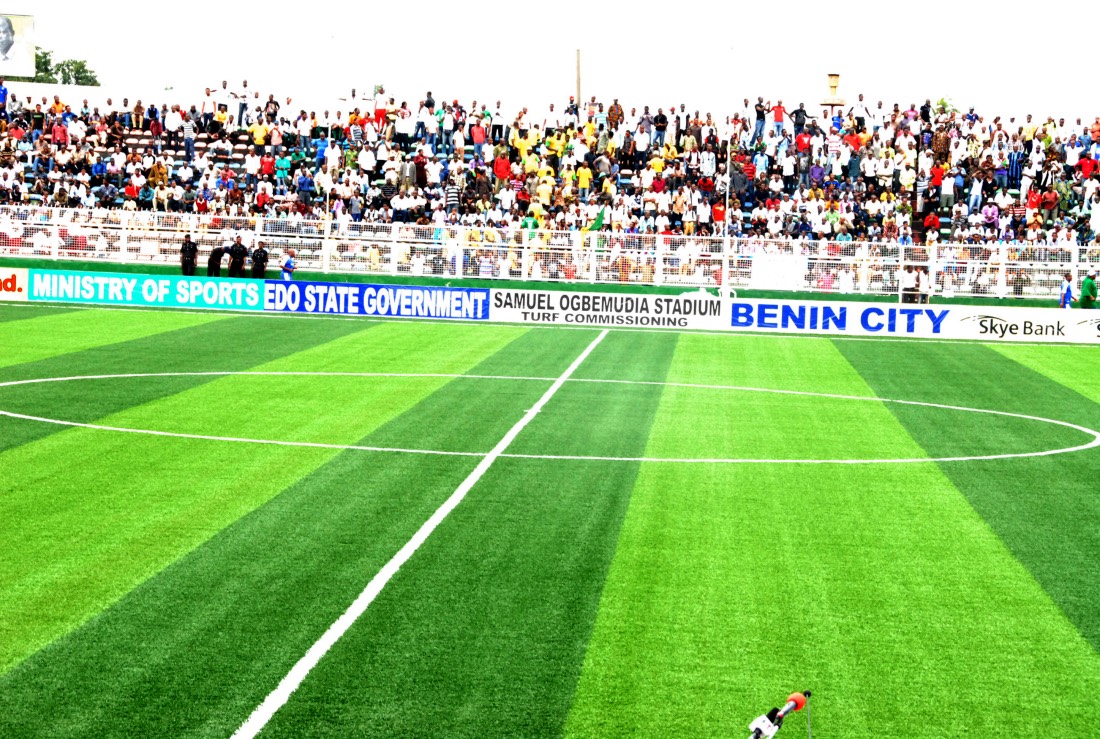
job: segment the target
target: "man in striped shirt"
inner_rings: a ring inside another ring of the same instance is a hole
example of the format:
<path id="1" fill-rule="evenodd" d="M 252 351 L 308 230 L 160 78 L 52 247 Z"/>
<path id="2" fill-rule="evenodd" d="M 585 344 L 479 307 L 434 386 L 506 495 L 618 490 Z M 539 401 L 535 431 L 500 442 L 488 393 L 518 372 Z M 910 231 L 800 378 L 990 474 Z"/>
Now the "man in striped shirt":
<path id="1" fill-rule="evenodd" d="M 458 213 L 462 190 L 457 176 L 451 176 L 445 190 L 445 205 L 447 213 Z"/>
<path id="2" fill-rule="evenodd" d="M 195 151 L 196 129 L 196 125 L 190 116 L 184 116 L 180 129 L 182 133 L 185 152 L 187 161 L 192 162 L 194 158 Z"/>

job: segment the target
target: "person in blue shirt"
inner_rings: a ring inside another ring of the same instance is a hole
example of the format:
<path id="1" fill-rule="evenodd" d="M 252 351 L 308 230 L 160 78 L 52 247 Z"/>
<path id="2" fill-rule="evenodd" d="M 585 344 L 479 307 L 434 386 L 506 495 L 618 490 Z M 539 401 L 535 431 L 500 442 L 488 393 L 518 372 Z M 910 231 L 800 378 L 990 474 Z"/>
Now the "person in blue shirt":
<path id="1" fill-rule="evenodd" d="M 1064 274 L 1064 279 L 1061 286 L 1059 307 L 1066 309 L 1070 309 L 1072 303 L 1075 299 L 1073 291 L 1073 278 L 1072 274 L 1068 272 Z"/>
<path id="2" fill-rule="evenodd" d="M 285 281 L 291 281 L 293 278 L 293 274 L 297 268 L 294 258 L 297 252 L 293 249 L 288 249 L 283 261 L 281 269 L 281 278 Z"/>
<path id="3" fill-rule="evenodd" d="M 311 205 L 313 193 L 315 189 L 312 175 L 307 171 L 303 171 L 297 179 L 298 199 L 305 209 Z"/>

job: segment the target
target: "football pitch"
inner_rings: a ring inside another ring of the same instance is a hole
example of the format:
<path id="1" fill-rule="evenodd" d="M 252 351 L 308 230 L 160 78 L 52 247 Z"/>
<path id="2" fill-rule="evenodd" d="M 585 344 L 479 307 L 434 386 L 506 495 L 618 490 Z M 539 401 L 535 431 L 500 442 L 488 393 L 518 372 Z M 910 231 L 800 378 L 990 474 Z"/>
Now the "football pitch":
<path id="1" fill-rule="evenodd" d="M 157 311 L 0 306 L 0 737 L 375 737 L 745 737 L 749 722 L 796 690 L 813 690 L 812 730 L 819 737 L 1096 736 L 1100 691 L 1100 348 L 1090 347 L 844 339 Z M 778 737 L 806 736 L 804 712 L 792 715 Z"/>

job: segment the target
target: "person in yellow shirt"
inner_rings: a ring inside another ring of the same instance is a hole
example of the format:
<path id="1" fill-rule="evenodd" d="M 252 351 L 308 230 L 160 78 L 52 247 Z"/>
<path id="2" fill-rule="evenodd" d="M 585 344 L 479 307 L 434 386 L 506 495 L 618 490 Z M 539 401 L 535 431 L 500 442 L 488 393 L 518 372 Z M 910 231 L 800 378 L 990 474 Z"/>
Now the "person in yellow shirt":
<path id="1" fill-rule="evenodd" d="M 662 155 L 666 163 L 670 163 L 674 161 L 678 158 L 678 152 L 674 143 L 670 140 L 667 140 L 662 149 Z"/>
<path id="2" fill-rule="evenodd" d="M 523 158 L 524 170 L 525 174 L 530 174 L 538 172 L 540 165 L 540 159 L 537 153 L 533 149 L 528 151 L 527 151 Z"/>
<path id="3" fill-rule="evenodd" d="M 652 158 L 648 162 L 657 174 L 661 174 L 665 167 L 665 160 L 655 148 Z"/>
<path id="4" fill-rule="evenodd" d="M 576 170 L 576 182 L 579 192 L 579 196 L 583 199 L 587 199 L 589 194 L 593 177 L 593 172 L 590 168 L 587 162 L 583 162 L 578 170 Z"/>
<path id="5" fill-rule="evenodd" d="M 614 198 L 617 193 L 615 183 L 611 177 L 601 177 L 601 193 L 610 196 Z"/>
<path id="6" fill-rule="evenodd" d="M 225 131 L 229 118 L 225 108 L 225 106 L 219 106 L 218 109 L 214 115 L 214 121 L 217 125 L 217 131 L 215 132 Z"/>
<path id="7" fill-rule="evenodd" d="M 536 197 L 540 205 L 544 208 L 548 208 L 551 204 L 554 193 L 554 189 L 553 180 L 544 177 L 540 182 L 536 189 Z"/>
<path id="8" fill-rule="evenodd" d="M 249 127 L 248 132 L 251 136 L 257 152 L 263 153 L 269 128 L 263 123 L 262 119 L 258 120 Z"/>
<path id="9" fill-rule="evenodd" d="M 539 180 L 549 178 L 554 180 L 555 174 L 555 170 L 548 162 L 544 161 L 543 162 L 537 173 Z"/>
<path id="10" fill-rule="evenodd" d="M 529 136 L 520 137 L 514 128 L 512 132 L 513 145 L 519 152 L 521 160 L 525 160 L 533 147 L 533 143 Z"/>

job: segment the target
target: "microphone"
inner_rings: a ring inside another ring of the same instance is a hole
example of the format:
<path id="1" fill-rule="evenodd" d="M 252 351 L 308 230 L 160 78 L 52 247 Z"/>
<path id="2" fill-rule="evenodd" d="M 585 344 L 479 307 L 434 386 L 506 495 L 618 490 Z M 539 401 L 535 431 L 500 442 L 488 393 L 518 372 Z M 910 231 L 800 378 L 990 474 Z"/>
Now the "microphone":
<path id="1" fill-rule="evenodd" d="M 806 691 L 800 692 L 795 692 L 790 695 L 787 702 L 777 715 L 781 719 L 793 711 L 801 710 L 805 706 L 807 698 L 811 697 L 811 691 Z"/>

